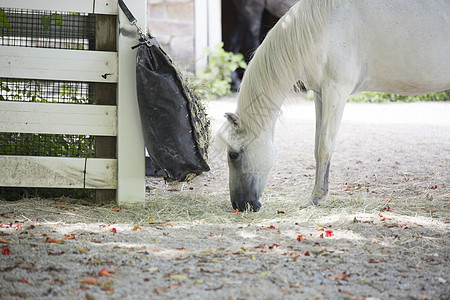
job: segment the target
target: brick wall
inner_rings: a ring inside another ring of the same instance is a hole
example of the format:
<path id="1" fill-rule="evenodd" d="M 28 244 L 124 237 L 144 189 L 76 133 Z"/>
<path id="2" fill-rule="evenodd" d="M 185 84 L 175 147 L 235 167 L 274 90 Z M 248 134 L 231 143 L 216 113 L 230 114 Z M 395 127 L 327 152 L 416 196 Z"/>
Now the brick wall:
<path id="1" fill-rule="evenodd" d="M 173 59 L 175 63 L 188 70 L 193 72 L 195 59 L 194 50 L 194 0 L 148 0 L 148 19 L 148 28 L 153 36 L 155 36 L 163 47 Z"/>

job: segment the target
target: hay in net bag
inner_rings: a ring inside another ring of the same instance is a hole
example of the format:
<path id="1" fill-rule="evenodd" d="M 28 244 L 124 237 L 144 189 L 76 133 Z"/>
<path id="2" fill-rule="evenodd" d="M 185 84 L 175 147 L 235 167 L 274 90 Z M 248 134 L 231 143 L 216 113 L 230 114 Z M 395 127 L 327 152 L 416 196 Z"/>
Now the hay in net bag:
<path id="1" fill-rule="evenodd" d="M 156 39 L 150 35 L 145 35 L 136 25 L 136 21 L 123 2 L 119 0 L 119 5 L 132 24 L 136 26 L 141 37 L 137 52 L 136 67 L 136 78 L 138 103 L 145 145 L 152 160 L 163 172 L 166 181 L 183 181 L 209 170 L 207 162 L 207 151 L 210 139 L 210 122 L 200 101 L 185 85 L 181 75 L 177 70 L 171 59 L 163 50 Z"/>

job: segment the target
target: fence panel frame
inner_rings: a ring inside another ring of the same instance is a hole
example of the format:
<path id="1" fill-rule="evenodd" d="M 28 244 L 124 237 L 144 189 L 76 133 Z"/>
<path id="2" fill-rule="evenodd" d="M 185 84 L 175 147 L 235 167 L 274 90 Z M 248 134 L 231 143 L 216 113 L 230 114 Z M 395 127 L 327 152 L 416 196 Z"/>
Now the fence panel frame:
<path id="1" fill-rule="evenodd" d="M 30 48 L 6 55 L 7 46 L 0 46 L 0 77 L 86 81 L 103 84 L 117 82 L 116 93 L 116 105 L 92 105 L 47 103 L 39 108 L 55 108 L 67 115 L 73 112 L 79 112 L 89 108 L 105 116 L 102 125 L 111 126 L 112 121 L 115 128 L 101 131 L 99 126 L 86 130 L 78 128 L 76 132 L 80 134 L 100 134 L 101 138 L 116 137 L 116 142 L 108 144 L 118 147 L 110 151 L 103 148 L 102 152 L 116 153 L 116 158 L 73 158 L 0 155 L 0 186 L 67 187 L 106 189 L 116 189 L 115 196 L 119 205 L 131 203 L 145 203 L 145 152 L 137 101 L 135 70 L 136 58 L 136 50 L 130 50 L 138 41 L 138 35 L 118 7 L 117 0 L 45 0 L 41 1 L 29 0 L 4 0 L 0 7 L 27 9 L 94 13 L 102 15 L 117 15 L 116 51 L 80 51 Z M 46 57 L 53 56 L 62 62 L 66 59 L 79 59 L 72 67 L 77 72 L 65 72 L 58 68 L 58 64 L 52 64 L 52 68 L 45 68 L 39 60 L 34 63 L 37 70 L 46 69 L 40 73 L 27 70 L 28 63 L 22 60 L 32 53 Z M 127 0 L 127 5 L 136 17 L 141 28 L 146 29 L 146 0 Z M 23 112 L 37 103 L 2 103 L 0 106 L 10 109 L 17 104 L 24 108 L 19 114 L 22 121 L 32 116 L 33 111 Z M 0 132 L 7 130 L 11 132 L 31 131 L 23 122 L 17 126 L 0 124 Z M 49 126 L 40 126 L 35 133 L 46 133 Z M 99 69 L 92 72 L 93 62 L 86 63 L 91 58 Z M 22 66 L 23 73 L 13 71 L 15 66 Z M 60 128 L 49 131 L 70 134 Z M 55 180 L 55 174 L 63 174 L 61 181 Z M 95 121 L 95 115 L 86 117 L 90 122 Z M 50 119 L 58 120 L 58 116 L 52 113 Z M 46 76 L 54 71 L 58 74 Z M 23 174 L 18 178 L 12 174 Z M 22 171 L 32 169 L 28 174 Z M 84 72 L 86 76 L 78 76 Z M 106 86 L 106 91 L 111 90 Z"/>

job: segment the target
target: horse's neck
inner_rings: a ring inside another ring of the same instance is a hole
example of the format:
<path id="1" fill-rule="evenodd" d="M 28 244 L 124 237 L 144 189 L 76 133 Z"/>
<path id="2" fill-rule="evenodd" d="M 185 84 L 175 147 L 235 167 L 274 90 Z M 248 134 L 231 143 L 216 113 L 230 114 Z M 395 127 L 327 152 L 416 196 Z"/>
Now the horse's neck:
<path id="1" fill-rule="evenodd" d="M 284 100 L 284 95 L 280 93 L 274 94 L 264 90 L 246 90 L 244 85 L 244 91 L 241 85 L 241 91 L 239 95 L 238 102 L 237 113 L 240 117 L 242 124 L 250 131 L 254 134 L 258 135 L 264 132 L 271 133 L 273 134 L 276 122 L 280 114 L 281 107 Z"/>
<path id="2" fill-rule="evenodd" d="M 237 113 L 240 117 L 243 125 L 250 129 L 253 133 L 258 134 L 265 131 L 273 133 L 276 122 L 280 114 L 281 108 L 287 93 L 293 86 L 296 80 L 290 76 L 286 76 L 286 68 L 283 64 L 283 59 L 280 59 L 279 54 L 267 47 L 267 43 L 261 46 L 255 54 L 247 69 L 242 82 L 238 100 Z"/>
<path id="3" fill-rule="evenodd" d="M 238 99 L 238 104 L 237 113 L 241 118 L 242 124 L 257 133 L 264 131 L 273 131 L 277 119 L 280 114 L 280 110 L 286 95 L 297 81 L 302 79 L 303 69 L 300 62 L 300 52 L 296 49 L 299 47 L 297 42 L 298 36 L 296 19 L 294 15 L 297 11 L 291 11 L 282 18 L 280 20 L 268 34 L 255 53 L 244 75 Z"/>

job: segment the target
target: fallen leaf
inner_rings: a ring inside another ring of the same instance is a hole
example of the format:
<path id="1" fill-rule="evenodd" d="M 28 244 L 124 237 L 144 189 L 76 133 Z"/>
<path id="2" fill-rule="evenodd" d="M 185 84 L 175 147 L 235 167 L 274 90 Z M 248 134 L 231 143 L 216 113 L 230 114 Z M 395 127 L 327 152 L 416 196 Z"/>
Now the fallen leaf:
<path id="1" fill-rule="evenodd" d="M 435 185 L 430 188 L 432 189 L 437 189 L 438 187 L 439 186 Z"/>
<path id="2" fill-rule="evenodd" d="M 18 223 L 15 228 L 15 230 L 21 230 L 22 228 L 21 223 Z"/>
<path id="3" fill-rule="evenodd" d="M 55 204 L 60 205 L 67 205 L 70 203 L 64 202 L 55 201 Z"/>
<path id="4" fill-rule="evenodd" d="M 66 253 L 66 251 L 57 252 L 47 251 L 48 255 L 57 256 L 58 256 L 62 255 Z"/>
<path id="5" fill-rule="evenodd" d="M 345 273 L 340 274 L 332 275 L 334 276 L 329 276 L 329 278 L 336 279 L 343 279 L 347 277 L 350 277 L 351 275 L 352 274 L 348 274 L 344 272 Z"/>
<path id="6" fill-rule="evenodd" d="M 58 243 L 58 244 L 62 242 L 60 239 L 55 239 L 47 237 L 45 241 L 45 242 L 50 243 Z"/>
<path id="7" fill-rule="evenodd" d="M 271 226 L 261 226 L 261 229 L 269 230 L 270 229 L 275 229 L 277 228 L 273 225 L 269 225 Z"/>
<path id="8" fill-rule="evenodd" d="M 118 232 L 117 231 L 116 228 L 112 228 L 105 231 L 106 232 L 113 232 L 114 234 Z"/>
<path id="9" fill-rule="evenodd" d="M 332 230 L 330 229 L 326 229 L 324 230 L 325 234 L 325 237 L 329 237 L 334 236 L 334 234 Z"/>
<path id="10" fill-rule="evenodd" d="M 268 246 L 269 249 L 274 249 L 272 248 L 278 247 L 281 245 L 277 243 L 273 243 L 271 246 Z"/>
<path id="11" fill-rule="evenodd" d="M 135 225 L 135 226 L 130 230 L 135 231 L 143 229 L 138 225 Z"/>
<path id="12" fill-rule="evenodd" d="M 169 276 L 171 279 L 178 280 L 188 279 L 187 275 L 172 274 Z"/>
<path id="13" fill-rule="evenodd" d="M 35 228 L 35 225 L 31 225 L 29 226 L 24 230 L 30 230 Z"/>
<path id="14" fill-rule="evenodd" d="M 235 209 L 233 212 L 233 214 L 239 214 L 239 209 Z"/>
<path id="15" fill-rule="evenodd" d="M 91 278 L 84 279 L 77 281 L 80 283 L 96 284 L 97 282 L 97 278 L 93 277 Z"/>
<path id="16" fill-rule="evenodd" d="M 113 289 L 113 282 L 110 280 L 106 280 L 108 281 L 100 282 L 99 284 L 101 288 L 101 290 L 106 291 L 112 291 Z"/>
<path id="17" fill-rule="evenodd" d="M 61 285 L 65 285 L 65 283 L 62 279 L 58 278 L 54 278 L 51 282 L 52 285 L 58 283 L 63 284 Z"/>
<path id="18" fill-rule="evenodd" d="M 179 191 L 177 189 L 173 188 L 172 189 L 168 189 L 166 190 L 170 192 Z"/>
<path id="19" fill-rule="evenodd" d="M 277 214 L 285 215 L 287 214 L 283 211 L 277 210 Z"/>
<path id="20" fill-rule="evenodd" d="M 159 268 L 155 267 L 149 267 L 145 269 L 144 272 L 149 272 L 151 273 L 159 271 Z"/>
<path id="21" fill-rule="evenodd" d="M 297 237 L 297 241 L 301 242 L 302 241 L 309 240 L 305 237 L 303 237 L 300 233 Z"/>
<path id="22" fill-rule="evenodd" d="M 345 294 L 352 296 L 353 296 L 353 293 L 350 292 L 345 290 L 338 289 L 339 292 Z"/>
<path id="23" fill-rule="evenodd" d="M 154 218 L 152 217 L 148 217 L 150 218 L 146 221 L 149 222 L 154 222 Z"/>
<path id="24" fill-rule="evenodd" d="M 188 251 L 183 247 L 179 248 L 176 248 L 176 250 L 181 251 Z"/>
<path id="25" fill-rule="evenodd" d="M 270 273 L 270 272 L 265 273 L 267 272 L 262 272 L 259 276 L 260 278 L 264 278 L 268 276 Z"/>
<path id="26" fill-rule="evenodd" d="M 24 283 L 31 285 L 32 285 L 32 283 L 24 278 L 22 278 L 18 281 Z"/>
<path id="27" fill-rule="evenodd" d="M 73 234 L 69 234 L 71 235 L 67 235 L 61 240 L 64 240 L 75 239 L 75 235 Z"/>
<path id="28" fill-rule="evenodd" d="M 109 273 L 114 271 L 110 271 L 106 270 L 106 267 L 104 268 L 100 271 L 98 275 L 101 276 L 116 278 L 119 278 L 117 277 L 119 276 Z"/>
<path id="29" fill-rule="evenodd" d="M 10 244 L 14 244 L 13 243 L 2 238 L 0 238 L 0 243 Z"/>
<path id="30" fill-rule="evenodd" d="M 159 295 L 161 293 L 166 293 L 167 291 L 167 289 L 163 287 L 159 288 L 155 288 L 154 291 L 154 292 Z"/>
<path id="31" fill-rule="evenodd" d="M 114 209 L 110 209 L 110 211 L 117 212 L 121 211 L 121 208 L 112 208 Z"/>
<path id="32" fill-rule="evenodd" d="M 4 255 L 10 255 L 11 253 L 11 249 L 8 247 L 4 247 L 6 248 L 3 248 L 1 252 L 3 256 Z"/>
<path id="33" fill-rule="evenodd" d="M 218 270 L 209 270 L 201 268 L 200 267 L 200 272 L 207 273 L 220 273 L 220 271 Z"/>
<path id="34" fill-rule="evenodd" d="M 80 247 L 77 246 L 76 249 L 77 249 L 79 253 L 85 254 L 86 252 L 86 250 L 84 248 Z"/>

